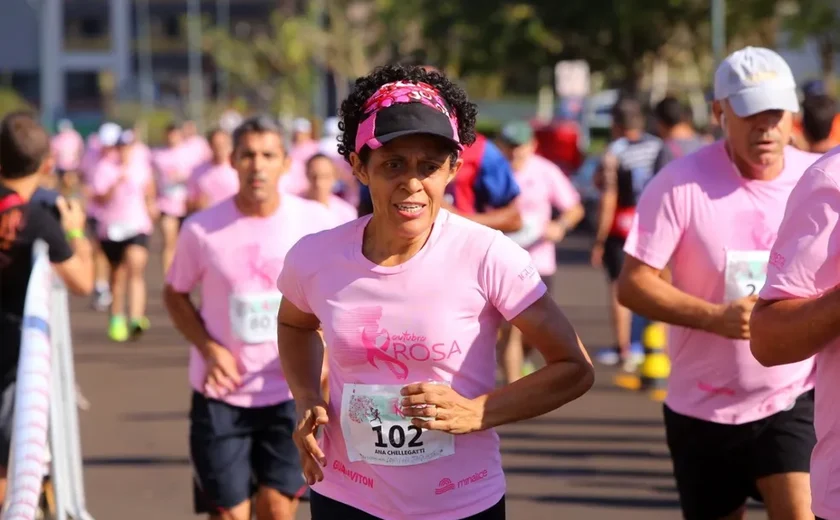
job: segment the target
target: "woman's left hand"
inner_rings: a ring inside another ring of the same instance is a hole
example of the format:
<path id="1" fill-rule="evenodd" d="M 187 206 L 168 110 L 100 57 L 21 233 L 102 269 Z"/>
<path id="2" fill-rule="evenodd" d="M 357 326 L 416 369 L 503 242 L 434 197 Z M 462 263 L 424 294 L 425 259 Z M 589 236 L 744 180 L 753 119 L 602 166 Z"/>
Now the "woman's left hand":
<path id="1" fill-rule="evenodd" d="M 404 415 L 412 418 L 412 424 L 424 429 L 442 431 L 457 435 L 471 433 L 482 429 L 483 411 L 482 405 L 475 400 L 465 398 L 450 387 L 445 385 L 426 382 L 409 384 L 402 388 L 401 410 Z"/>

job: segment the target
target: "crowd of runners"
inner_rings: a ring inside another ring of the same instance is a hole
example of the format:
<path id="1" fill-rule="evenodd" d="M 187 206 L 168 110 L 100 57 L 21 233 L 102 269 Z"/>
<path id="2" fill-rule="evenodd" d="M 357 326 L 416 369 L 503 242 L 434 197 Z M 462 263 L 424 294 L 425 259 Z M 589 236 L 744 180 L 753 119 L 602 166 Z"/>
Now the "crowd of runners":
<path id="1" fill-rule="evenodd" d="M 551 297 L 556 245 L 584 219 L 584 206 L 566 171 L 538 154 L 533 126 L 525 121 L 509 122 L 494 140 L 475 132 L 476 108 L 462 88 L 432 67 L 388 66 L 362 77 L 318 138 L 308 120 L 296 120 L 290 133 L 272 117 L 254 116 L 199 136 L 192 121 L 168 126 L 163 147 L 150 150 L 134 129 L 107 122 L 85 141 L 65 122 L 52 139 L 26 114 L 8 115 L 0 128 L 0 257 L 4 344 L 2 418 L 7 453 L 24 284 L 8 277 L 36 238 L 46 238 L 61 276 L 103 313 L 103 333 L 118 343 L 140 338 L 152 325 L 146 316 L 146 301 L 161 291 L 146 284 L 150 236 L 160 228 L 164 301 L 172 323 L 190 346 L 190 457 L 194 471 L 195 511 L 216 520 L 292 520 L 301 500 L 309 500 L 312 519 L 505 519 L 505 481 L 496 426 L 540 416 L 584 395 L 594 382 L 592 362 L 568 320 Z M 771 520 L 840 519 L 840 414 L 830 393 L 840 345 L 840 319 L 837 314 L 840 196 L 836 103 L 825 93 L 808 90 L 802 103 L 789 65 L 772 50 L 748 47 L 729 55 L 715 73 L 712 109 L 722 136 L 712 143 L 695 133 L 689 112 L 670 96 L 653 109 L 654 133 L 642 104 L 630 97 L 620 99 L 612 110 L 613 136 L 594 178 L 600 194 L 591 262 L 607 272 L 616 346 L 595 353 L 595 360 L 634 373 L 645 356 L 631 342 L 632 313 L 668 325 L 671 367 L 663 418 L 683 515 L 687 520 L 742 519 L 748 497 L 763 501 Z M 62 193 L 54 216 L 32 197 L 49 181 Z M 14 209 L 28 212 L 30 225 L 11 220 Z M 539 368 L 525 360 L 540 354 Z M 452 484 L 468 479 L 468 490 Z"/>

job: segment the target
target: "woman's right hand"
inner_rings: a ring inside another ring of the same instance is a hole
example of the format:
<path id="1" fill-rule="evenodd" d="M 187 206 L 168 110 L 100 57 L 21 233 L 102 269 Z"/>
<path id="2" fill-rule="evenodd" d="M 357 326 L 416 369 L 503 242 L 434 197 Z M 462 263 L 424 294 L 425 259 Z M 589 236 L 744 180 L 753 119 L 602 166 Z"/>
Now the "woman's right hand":
<path id="1" fill-rule="evenodd" d="M 317 437 L 319 428 L 328 423 L 327 404 L 323 401 L 300 409 L 297 427 L 293 435 L 293 439 L 298 449 L 304 475 L 308 485 L 312 485 L 323 480 L 323 474 L 322 467 L 326 467 L 326 457 L 318 444 Z"/>

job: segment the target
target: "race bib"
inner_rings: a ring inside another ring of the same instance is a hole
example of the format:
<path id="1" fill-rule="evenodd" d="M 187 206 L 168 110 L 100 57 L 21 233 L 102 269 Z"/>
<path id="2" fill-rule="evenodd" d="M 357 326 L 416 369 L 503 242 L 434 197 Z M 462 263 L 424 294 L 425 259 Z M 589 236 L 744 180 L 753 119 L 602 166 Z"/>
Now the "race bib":
<path id="1" fill-rule="evenodd" d="M 115 223 L 107 226 L 106 231 L 107 240 L 114 242 L 122 242 L 140 234 L 141 234 L 139 227 L 137 226 L 125 223 Z"/>
<path id="2" fill-rule="evenodd" d="M 748 296 L 757 295 L 765 283 L 770 251 L 726 251 L 725 278 L 725 301 L 731 301 Z"/>
<path id="3" fill-rule="evenodd" d="M 182 184 L 174 184 L 165 188 L 164 193 L 169 198 L 175 199 L 186 198 L 188 191 L 186 185 Z"/>
<path id="4" fill-rule="evenodd" d="M 523 217 L 522 228 L 515 232 L 507 233 L 505 234 L 521 247 L 526 249 L 533 245 L 541 239 L 543 235 L 545 226 L 544 227 L 542 219 L 531 217 Z"/>
<path id="5" fill-rule="evenodd" d="M 235 293 L 230 296 L 229 305 L 229 313 L 231 328 L 236 339 L 247 344 L 258 344 L 276 341 L 277 337 L 277 316 L 282 296 L 279 291 L 268 291 L 264 292 Z"/>
<path id="6" fill-rule="evenodd" d="M 341 425 L 349 460 L 353 462 L 361 461 L 369 464 L 389 466 L 408 466 L 421 464 L 454 454 L 455 436 L 444 432 L 426 430 L 411 424 L 411 419 L 403 416 L 400 410 L 400 390 L 405 385 L 380 385 L 344 384 L 341 407 Z"/>

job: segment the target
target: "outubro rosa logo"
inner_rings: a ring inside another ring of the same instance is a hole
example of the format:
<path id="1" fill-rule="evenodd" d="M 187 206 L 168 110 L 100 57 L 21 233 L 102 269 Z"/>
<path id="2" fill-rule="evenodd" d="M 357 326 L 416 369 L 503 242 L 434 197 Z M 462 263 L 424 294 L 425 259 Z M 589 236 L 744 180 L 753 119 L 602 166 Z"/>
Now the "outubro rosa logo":
<path id="1" fill-rule="evenodd" d="M 442 362 L 462 353 L 457 341 L 445 342 L 431 342 L 424 336 L 405 331 L 398 334 L 392 334 L 380 324 L 383 312 L 382 307 L 365 307 L 351 310 L 342 314 L 335 323 L 336 339 L 333 346 L 334 356 L 339 363 L 349 366 L 368 365 L 378 370 L 388 369 L 398 381 L 405 381 L 409 374 L 408 362 Z"/>

